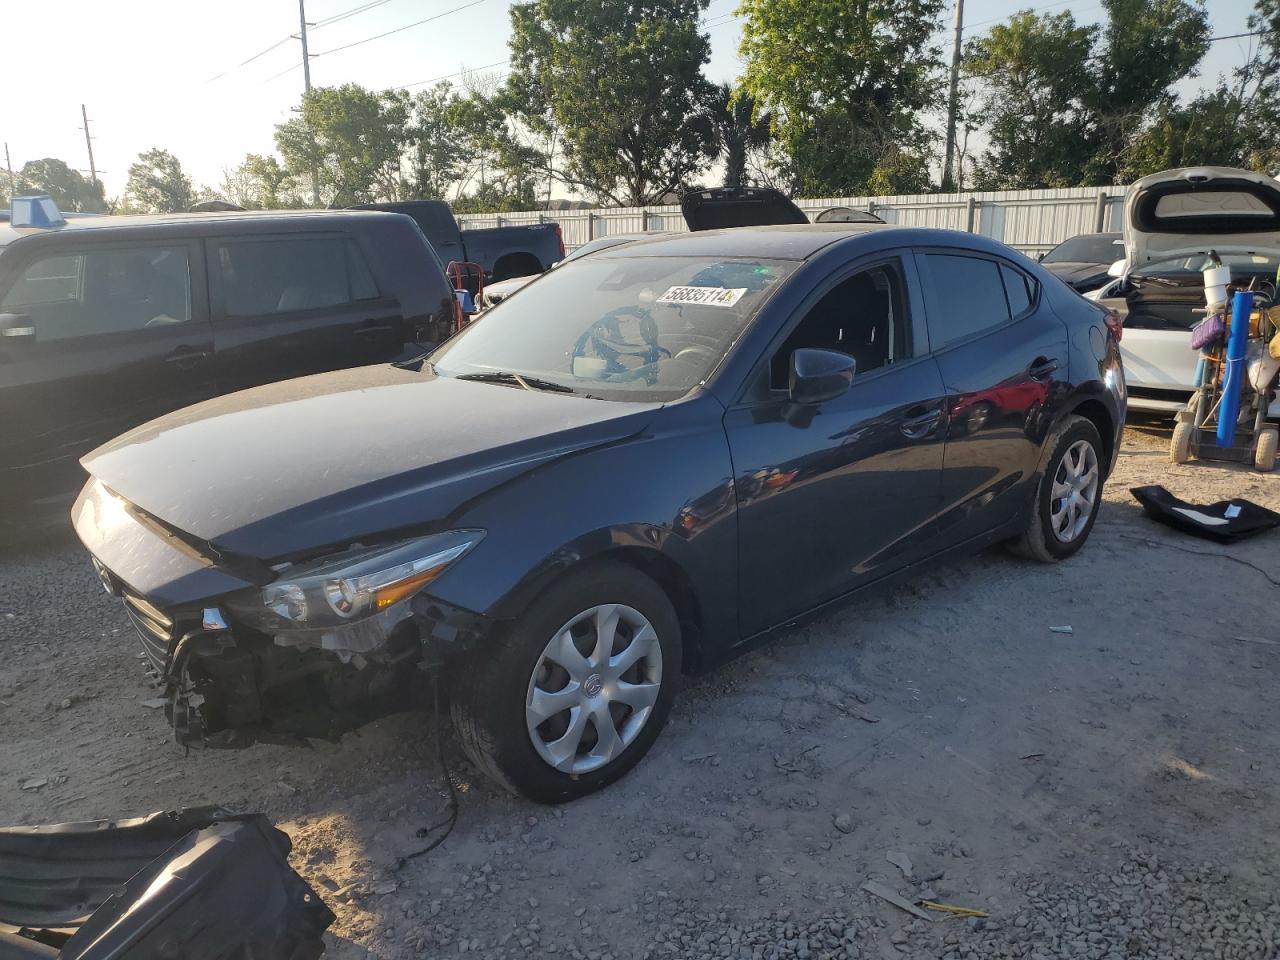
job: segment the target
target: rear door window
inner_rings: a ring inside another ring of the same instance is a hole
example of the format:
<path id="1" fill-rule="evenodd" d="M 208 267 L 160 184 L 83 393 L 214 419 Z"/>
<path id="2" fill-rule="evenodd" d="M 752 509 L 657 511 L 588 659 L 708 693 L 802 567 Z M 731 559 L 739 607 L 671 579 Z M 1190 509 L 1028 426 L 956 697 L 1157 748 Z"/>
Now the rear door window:
<path id="1" fill-rule="evenodd" d="M 972 256 L 936 253 L 930 252 L 923 257 L 931 276 L 938 309 L 932 310 L 928 320 L 932 349 L 941 349 L 976 334 L 1009 323 L 1011 316 L 999 265 L 996 261 Z"/>
<path id="2" fill-rule="evenodd" d="M 348 239 L 340 237 L 314 237 L 310 238 L 250 239 L 224 242 L 216 250 L 226 315 L 233 317 L 248 317 L 335 307 L 378 297 L 378 291 L 366 262 L 358 247 Z"/>
<path id="3" fill-rule="evenodd" d="M 0 301 L 0 312 L 29 315 L 38 340 L 47 341 L 130 331 L 191 321 L 191 279 L 186 246 L 131 246 L 66 252 L 36 260 L 28 265 Z"/>

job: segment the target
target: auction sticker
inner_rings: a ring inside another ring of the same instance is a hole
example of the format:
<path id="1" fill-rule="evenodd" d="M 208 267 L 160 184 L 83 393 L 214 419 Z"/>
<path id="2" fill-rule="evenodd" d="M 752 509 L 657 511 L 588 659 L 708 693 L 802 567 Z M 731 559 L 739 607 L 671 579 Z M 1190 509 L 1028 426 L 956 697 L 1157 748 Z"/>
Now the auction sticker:
<path id="1" fill-rule="evenodd" d="M 672 286 L 657 298 L 657 303 L 704 305 L 729 308 L 734 306 L 747 291 L 747 288 L 732 288 L 689 286 Z"/>

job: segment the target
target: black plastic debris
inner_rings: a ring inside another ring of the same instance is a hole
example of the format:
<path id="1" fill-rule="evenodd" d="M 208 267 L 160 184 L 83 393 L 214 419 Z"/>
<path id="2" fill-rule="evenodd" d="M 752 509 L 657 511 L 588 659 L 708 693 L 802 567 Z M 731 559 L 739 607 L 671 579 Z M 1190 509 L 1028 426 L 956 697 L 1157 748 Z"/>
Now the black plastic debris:
<path id="1" fill-rule="evenodd" d="M 288 866 L 289 838 L 260 814 L 237 815 L 212 806 L 119 821 L 94 821 L 30 827 L 0 828 L 0 960 L 51 958 L 62 960 L 314 960 L 324 952 L 322 933 L 336 919 L 307 883 Z"/>
<path id="2" fill-rule="evenodd" d="M 1156 521 L 1190 534 L 1223 543 L 1230 543 L 1280 526 L 1280 514 L 1244 499 L 1225 500 L 1206 505 L 1188 503 L 1175 497 L 1164 486 L 1152 485 L 1132 488 L 1131 492 L 1142 505 L 1147 516 Z"/>

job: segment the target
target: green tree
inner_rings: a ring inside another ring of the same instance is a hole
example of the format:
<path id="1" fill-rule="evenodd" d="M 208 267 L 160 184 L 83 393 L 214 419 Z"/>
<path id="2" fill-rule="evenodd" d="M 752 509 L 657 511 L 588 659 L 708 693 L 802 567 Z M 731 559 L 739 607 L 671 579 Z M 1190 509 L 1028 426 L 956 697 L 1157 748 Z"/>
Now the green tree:
<path id="1" fill-rule="evenodd" d="M 771 119 L 766 112 L 759 111 L 753 98 L 744 91 L 737 91 L 728 83 L 717 86 L 711 105 L 711 121 L 717 158 L 723 161 L 725 167 L 723 185 L 727 187 L 741 187 L 746 184 L 748 160 L 753 153 L 765 147 L 771 139 Z"/>
<path id="2" fill-rule="evenodd" d="M 1094 92 L 1094 80 L 1088 65 L 1097 32 L 1095 27 L 1077 25 L 1071 12 L 1042 16 L 1024 10 L 967 45 L 963 62 L 965 76 L 979 80 L 983 86 L 978 98 L 977 118 L 986 131 L 991 145 L 977 161 L 976 185 L 982 188 L 1042 188 L 1071 186 L 1080 183 L 1090 158 L 1087 140 L 1088 121 L 1083 104 Z"/>
<path id="3" fill-rule="evenodd" d="M 62 160 L 53 157 L 25 162 L 17 176 L 19 193 L 48 193 L 62 211 L 101 213 L 106 208 L 101 182 L 94 183 Z"/>
<path id="4" fill-rule="evenodd" d="M 853 194 L 865 192 L 873 181 L 900 193 L 924 187 L 919 175 L 926 167 L 931 138 L 920 122 L 920 114 L 938 106 L 944 86 L 936 41 L 944 0 L 752 0 L 747 0 L 737 9 L 745 18 L 741 51 L 746 64 L 741 85 L 760 107 L 772 111 L 774 133 L 779 138 L 785 174 L 800 192 L 810 195 Z"/>
<path id="5" fill-rule="evenodd" d="M 699 29 L 698 19 L 709 0 L 649 0 L 641 5 L 623 0 L 530 0 L 512 5 L 512 75 L 510 89 L 515 112 L 534 132 L 557 136 L 563 150 L 564 169 L 556 171 L 557 178 L 604 202 L 626 205 L 649 204 L 688 183 L 711 159 L 713 147 L 705 107 L 712 90 L 701 71 L 709 56 L 709 40 Z"/>
<path id="6" fill-rule="evenodd" d="M 1193 165 L 1219 165 L 1247 167 L 1270 173 L 1280 169 L 1280 0 L 1259 0 L 1248 22 L 1249 31 L 1261 34 L 1247 59 L 1227 76 L 1220 76 L 1212 88 L 1201 92 L 1185 105 L 1171 99 L 1162 103 L 1155 117 L 1125 149 L 1120 165 L 1120 176 L 1130 180 L 1158 170 Z"/>
<path id="7" fill-rule="evenodd" d="M 185 174 L 178 159 L 171 153 L 157 147 L 139 154 L 136 162 L 129 166 L 123 204 L 125 212 L 160 213 L 182 212 L 188 210 L 195 201 L 196 191 L 191 179 Z"/>
<path id="8" fill-rule="evenodd" d="M 364 202 L 402 199 L 402 190 L 406 182 L 401 170 L 401 157 L 409 141 L 408 126 L 411 103 L 405 90 L 371 91 L 354 83 L 336 87 L 315 88 L 304 95 L 298 116 L 276 126 L 275 141 L 286 170 L 309 189 L 314 170 L 322 202 L 343 206 Z"/>
<path id="9" fill-rule="evenodd" d="M 246 209 L 285 209 L 306 206 L 296 177 L 283 167 L 275 156 L 254 154 L 246 154 L 243 161 L 235 167 L 224 171 L 221 192 L 226 199 Z"/>
<path id="10" fill-rule="evenodd" d="M 1192 75 L 1208 49 L 1209 23 L 1203 0 L 1103 0 L 1107 23 L 1092 61 L 1094 85 L 1085 105 L 1092 128 L 1091 144 L 1092 156 L 1084 177 L 1085 184 L 1115 183 L 1129 145 L 1153 113 L 1171 100 L 1171 86 Z"/>

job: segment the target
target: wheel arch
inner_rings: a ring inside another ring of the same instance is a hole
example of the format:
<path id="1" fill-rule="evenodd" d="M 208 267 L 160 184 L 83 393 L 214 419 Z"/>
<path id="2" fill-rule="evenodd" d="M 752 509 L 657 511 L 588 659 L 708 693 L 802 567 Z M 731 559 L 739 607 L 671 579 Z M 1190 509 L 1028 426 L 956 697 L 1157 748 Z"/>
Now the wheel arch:
<path id="1" fill-rule="evenodd" d="M 497 282 L 515 277 L 526 276 L 542 273 L 544 268 L 542 263 L 538 256 L 529 251 L 520 251 L 503 254 L 495 261 L 491 274 L 493 282 Z"/>
<path id="2" fill-rule="evenodd" d="M 674 607 L 681 625 L 683 672 L 697 672 L 706 665 L 704 642 L 708 630 L 703 603 L 699 598 L 694 579 L 669 549 L 662 549 L 663 538 L 656 528 L 646 528 L 642 536 L 635 536 L 639 531 L 602 530 L 563 548 L 551 555 L 507 594 L 492 613 L 503 619 L 517 619 L 553 583 L 572 573 L 598 564 L 611 562 L 627 566 L 655 582 L 664 592 Z"/>
<path id="3" fill-rule="evenodd" d="M 1117 441 L 1116 434 L 1116 424 L 1111 413 L 1103 402 L 1095 398 L 1088 398 L 1080 401 L 1065 414 L 1068 415 L 1077 415 L 1089 420 L 1097 430 L 1103 445 L 1104 460 L 1108 476 L 1114 467 Z"/>

